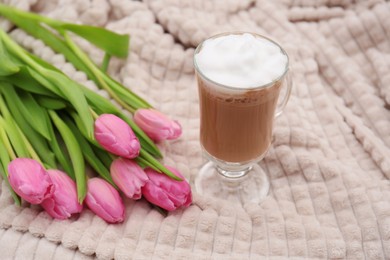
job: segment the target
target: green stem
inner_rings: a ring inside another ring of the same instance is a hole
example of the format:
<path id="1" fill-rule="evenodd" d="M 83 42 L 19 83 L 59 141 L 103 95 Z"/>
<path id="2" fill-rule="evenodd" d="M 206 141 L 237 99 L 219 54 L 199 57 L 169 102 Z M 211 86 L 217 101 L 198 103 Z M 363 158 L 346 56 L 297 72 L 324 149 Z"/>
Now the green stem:
<path id="1" fill-rule="evenodd" d="M 3 116 L 7 118 L 11 117 L 11 115 L 8 109 L 4 99 L 3 98 L 1 94 L 0 96 L 0 111 Z M 5 86 L 2 87 L 12 87 L 9 85 Z"/>
<path id="2" fill-rule="evenodd" d="M 64 41 L 47 29 L 40 25 L 40 23 L 44 23 L 50 26 L 59 32 L 62 32 L 68 29 L 67 25 L 72 25 L 59 21 L 55 20 L 32 13 L 21 11 L 6 5 L 0 4 L 0 13 L 19 27 L 36 38 L 41 39 L 46 44 L 52 48 L 57 52 L 62 53 L 70 62 L 74 64 L 76 68 L 85 72 L 89 78 L 96 82 L 98 81 L 96 77 L 77 55 L 71 51 Z M 113 90 L 116 94 L 124 99 L 126 103 L 134 109 L 141 108 L 148 108 L 152 106 L 143 99 L 104 73 L 104 65 L 102 70 L 100 70 L 101 76 Z M 105 59 L 109 58 L 106 55 Z"/>
<path id="3" fill-rule="evenodd" d="M 7 167 L 10 161 L 9 154 L 4 150 L 0 149 L 0 167 L 3 169 L 0 169 L 0 171 L 4 181 L 8 187 L 16 205 L 21 206 L 21 199 L 15 192 L 10 184 L 8 179 L 8 175 L 9 175 Z M 0 146 L 3 146 L 2 140 L 0 137 Z"/>
<path id="4" fill-rule="evenodd" d="M 92 116 L 94 119 L 95 120 L 100 116 L 92 109 L 94 108 L 90 108 L 90 113 L 91 111 Z"/>
<path id="5" fill-rule="evenodd" d="M 5 129 L 7 128 L 6 124 L 7 124 L 6 120 L 2 117 L 0 115 L 1 133 L 1 137 L 4 144 L 8 153 L 13 160 L 17 157 L 15 152 L 12 147 L 12 145 L 9 139 Z M 23 142 L 27 141 L 23 133 L 22 133 L 12 117 L 8 109 L 2 96 L 0 94 L 0 110 L 4 117 L 10 120 L 19 133 L 23 140 Z M 35 151 L 34 151 L 33 155 L 36 155 Z M 38 161 L 41 162 L 38 156 Z"/>
<path id="6" fill-rule="evenodd" d="M 145 167 L 147 166 L 158 172 L 161 172 L 157 167 L 152 164 L 144 158 L 140 156 L 136 158 L 137 162 L 141 163 L 140 164 L 145 166 Z"/>
<path id="7" fill-rule="evenodd" d="M 3 118 L 3 117 L 0 116 L 0 137 L 11 159 L 12 160 L 17 158 L 17 157 L 14 151 L 6 133 L 4 129 L 5 129 L 5 122 Z"/>
<path id="8" fill-rule="evenodd" d="M 83 154 L 80 146 L 77 140 L 70 129 L 62 120 L 54 110 L 48 110 L 49 114 L 54 124 L 57 128 L 63 139 L 66 146 L 68 150 L 69 154 L 73 167 L 75 175 L 78 196 L 78 200 L 81 204 L 86 196 L 87 188 L 86 183 L 85 164 Z"/>
<path id="9" fill-rule="evenodd" d="M 147 161 L 158 169 L 158 172 L 162 172 L 171 178 L 175 180 L 182 181 L 182 179 L 170 171 L 165 167 L 158 161 L 152 156 L 145 151 L 141 149 L 140 153 L 140 157 Z"/>
<path id="10" fill-rule="evenodd" d="M 43 165 L 43 163 L 38 155 L 31 144 L 28 140 L 24 134 L 21 130 L 19 126 L 15 123 L 15 126 L 17 130 L 19 133 L 20 137 L 21 137 L 24 144 L 31 157 L 32 158 L 37 161 L 41 164 Z"/>
<path id="11" fill-rule="evenodd" d="M 148 204 L 150 204 L 152 208 L 156 209 L 163 217 L 167 217 L 168 215 L 168 211 L 158 206 L 151 203 Z"/>
<path id="12" fill-rule="evenodd" d="M 0 104 L 1 112 L 3 113 L 4 117 L 8 119 L 9 121 L 8 123 L 13 127 L 11 128 L 17 131 L 19 136 L 22 140 L 23 145 L 26 147 L 27 151 L 31 157 L 40 163 L 43 164 L 40 158 L 20 128 L 13 117 L 12 117 L 10 112 L 8 109 L 2 96 L 0 94 Z M 2 117 L 1 119 L 3 124 L 7 124 L 7 123 Z M 5 128 L 7 127 L 2 127 Z"/>
<path id="13" fill-rule="evenodd" d="M 65 42 L 56 35 L 44 27 L 40 25 L 39 21 L 32 20 L 21 15 L 24 13 L 19 11 L 15 13 L 12 11 L 8 10 L 8 6 L 4 7 L 4 6 L 0 4 L 0 10 L 2 14 L 16 25 L 31 35 L 38 39 L 41 39 L 44 43 L 52 48 L 55 52 L 62 53 L 68 61 L 70 61 L 77 69 L 85 72 L 90 79 L 96 81 L 93 75 L 89 70 L 82 62 L 68 47 Z"/>
<path id="14" fill-rule="evenodd" d="M 21 47 L 10 38 L 4 31 L 0 29 L 0 38 L 5 44 L 9 52 L 13 54 L 18 58 L 25 62 L 28 71 L 31 76 L 41 84 L 58 95 L 68 100 L 83 119 L 83 123 L 88 132 L 88 135 L 93 136 L 93 131 L 92 126 L 93 122 L 91 116 L 88 112 L 88 102 L 83 94 L 82 89 L 78 88 L 79 85 L 73 81 L 60 71 L 45 66 L 46 62 L 40 60 L 39 58 L 31 56 Z"/>
<path id="15" fill-rule="evenodd" d="M 106 82 L 110 85 L 115 92 L 119 95 L 123 97 L 126 97 L 126 102 L 132 105 L 135 109 L 142 108 L 152 108 L 152 107 L 148 102 L 131 91 L 127 88 L 122 85 L 118 82 L 113 79 L 108 75 L 103 73 L 102 77 L 103 77 Z"/>
<path id="16" fill-rule="evenodd" d="M 102 71 L 105 72 L 107 71 L 111 57 L 111 55 L 106 52 L 104 56 L 101 68 Z"/>
<path id="17" fill-rule="evenodd" d="M 162 158 L 162 155 L 160 151 L 152 140 L 143 132 L 133 120 L 131 120 L 123 115 L 122 114 L 118 115 L 126 122 L 130 125 L 134 132 L 137 136 L 138 138 L 143 140 L 142 147 L 146 150 L 151 153 L 156 157 L 158 158 Z"/>
<path id="18" fill-rule="evenodd" d="M 97 80 L 98 84 L 105 90 L 106 90 L 113 99 L 124 108 L 133 113 L 135 112 L 135 109 L 126 104 L 122 99 L 117 96 L 115 92 L 111 89 L 103 79 L 101 76 L 101 72 L 84 52 L 80 50 L 80 49 L 73 41 L 65 31 L 63 31 L 62 34 L 65 40 L 69 47 L 84 63 L 87 67 L 94 75 Z"/>
<path id="19" fill-rule="evenodd" d="M 26 12 L 19 10 L 19 9 L 8 6 L 9 5 L 0 4 L 0 10 L 4 13 L 20 16 L 27 20 L 38 22 L 43 22 L 50 25 L 54 27 L 58 27 L 65 23 L 63 23 L 63 22 L 46 17 L 30 12 Z"/>
<path id="20" fill-rule="evenodd" d="M 41 73 L 42 75 L 42 67 L 28 55 L 26 54 L 24 49 L 14 42 L 11 39 L 4 31 L 0 29 L 0 37 L 9 50 L 12 52 L 20 59 L 35 70 Z"/>

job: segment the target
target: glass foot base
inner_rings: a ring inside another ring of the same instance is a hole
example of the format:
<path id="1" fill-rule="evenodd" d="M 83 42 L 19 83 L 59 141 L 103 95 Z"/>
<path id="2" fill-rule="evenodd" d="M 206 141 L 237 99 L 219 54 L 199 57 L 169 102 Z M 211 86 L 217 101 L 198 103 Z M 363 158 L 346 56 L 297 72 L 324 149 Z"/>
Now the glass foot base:
<path id="1" fill-rule="evenodd" d="M 249 202 L 259 203 L 268 195 L 270 184 L 267 175 L 258 164 L 254 164 L 247 173 L 238 178 L 236 177 L 225 177 L 220 170 L 217 170 L 216 165 L 211 162 L 207 162 L 200 170 L 195 180 L 195 188 L 198 193 L 204 195 L 225 200 L 228 200 L 233 203 L 237 203 L 243 205 Z"/>

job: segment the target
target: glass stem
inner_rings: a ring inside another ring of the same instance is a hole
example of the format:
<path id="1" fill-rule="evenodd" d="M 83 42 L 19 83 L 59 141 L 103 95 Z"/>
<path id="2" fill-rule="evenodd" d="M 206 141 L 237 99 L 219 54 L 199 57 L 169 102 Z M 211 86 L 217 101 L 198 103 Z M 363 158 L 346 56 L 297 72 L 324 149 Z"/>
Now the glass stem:
<path id="1" fill-rule="evenodd" d="M 219 166 L 216 167 L 219 174 L 223 177 L 224 177 L 228 179 L 235 180 L 244 177 L 252 168 L 252 166 L 250 166 L 240 170 L 226 170 L 222 168 Z"/>

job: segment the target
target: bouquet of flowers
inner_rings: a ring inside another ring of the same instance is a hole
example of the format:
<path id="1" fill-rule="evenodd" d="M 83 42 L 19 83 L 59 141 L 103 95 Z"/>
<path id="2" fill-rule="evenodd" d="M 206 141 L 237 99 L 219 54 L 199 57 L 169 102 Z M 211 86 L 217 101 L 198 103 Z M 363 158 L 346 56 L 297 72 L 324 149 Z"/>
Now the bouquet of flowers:
<path id="1" fill-rule="evenodd" d="M 0 170 L 4 180 L 8 183 L 15 202 L 20 205 L 22 199 L 31 204 L 40 204 L 53 218 L 64 219 L 82 211 L 85 205 L 110 224 L 124 221 L 124 205 L 121 194 L 135 200 L 143 197 L 162 212 L 188 206 L 192 203 L 191 187 L 177 169 L 160 164 L 159 160 L 162 156 L 154 142 L 176 139 L 181 135 L 181 125 L 155 109 L 143 99 L 110 77 L 106 71 L 111 56 L 124 57 L 128 55 L 129 36 L 119 34 L 97 27 L 67 23 L 19 10 L 0 4 L 0 14 L 15 25 L 35 37 L 40 39 L 55 51 L 61 54 L 78 69 L 82 71 L 101 88 L 107 91 L 120 106 L 133 114 L 133 119 L 129 118 L 116 106 L 108 100 L 69 78 L 55 67 L 24 49 L 11 39 L 5 31 L 0 30 L 0 110 Z M 73 33 L 83 38 L 105 51 L 105 55 L 101 68 L 94 64 L 69 36 Z M 92 168 L 95 175 L 87 176 L 86 167 Z"/>

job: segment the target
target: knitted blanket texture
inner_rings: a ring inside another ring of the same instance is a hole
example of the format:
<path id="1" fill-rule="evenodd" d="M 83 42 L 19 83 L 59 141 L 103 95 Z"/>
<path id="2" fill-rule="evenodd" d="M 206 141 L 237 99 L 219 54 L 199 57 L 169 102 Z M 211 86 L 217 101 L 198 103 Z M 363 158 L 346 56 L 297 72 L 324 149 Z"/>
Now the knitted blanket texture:
<path id="1" fill-rule="evenodd" d="M 54 220 L 38 206 L 25 204 L 21 207 L 16 206 L 4 182 L 0 178 L 0 259 L 243 259 L 390 259 L 390 2 L 377 0 L 274 0 L 197 0 L 191 1 L 169 0 L 92 0 L 88 1 L 66 0 L 1 0 L 7 4 L 62 20 L 104 27 L 119 33 L 131 34 L 130 53 L 126 59 L 112 59 L 108 73 L 147 100 L 154 106 L 182 124 L 183 134 L 180 139 L 159 144 L 164 156 L 164 163 L 179 169 L 192 185 L 201 165 L 205 162 L 199 143 L 199 111 L 197 87 L 193 65 L 194 48 L 203 40 L 217 33 L 229 31 L 249 31 L 265 35 L 279 42 L 289 54 L 294 84 L 291 97 L 283 114 L 275 120 L 272 146 L 260 165 L 269 175 L 271 184 L 269 196 L 259 204 L 249 203 L 242 206 L 194 193 L 194 203 L 188 209 L 171 212 L 166 218 L 143 201 L 126 200 L 126 220 L 120 224 L 109 225 L 86 208 L 80 215 L 64 221 Z M 108 93 L 97 88 L 82 72 L 78 71 L 59 54 L 0 17 L 0 24 L 14 40 L 27 49 L 56 66 L 70 77 L 108 98 Z M 97 64 L 103 59 L 104 53 L 77 37 L 76 40 Z"/>

